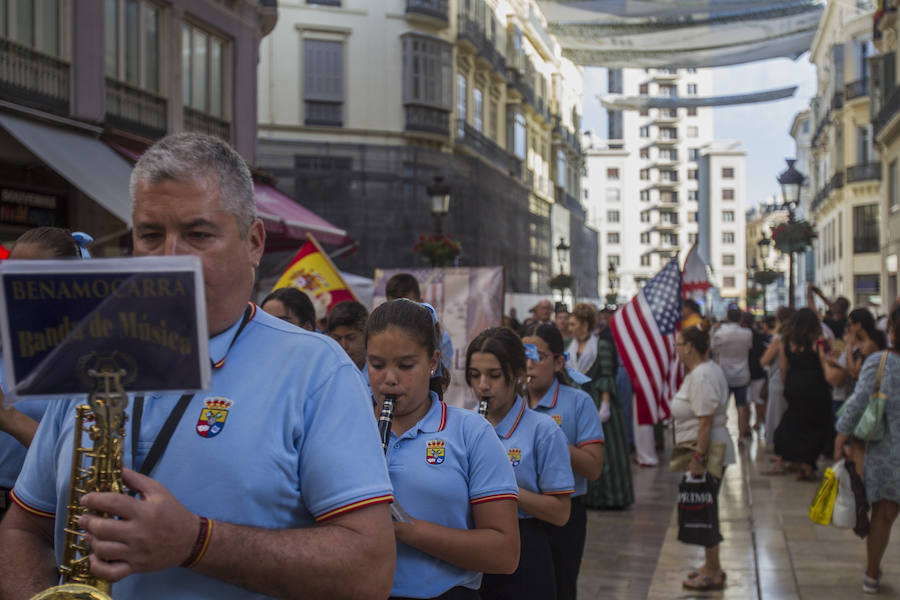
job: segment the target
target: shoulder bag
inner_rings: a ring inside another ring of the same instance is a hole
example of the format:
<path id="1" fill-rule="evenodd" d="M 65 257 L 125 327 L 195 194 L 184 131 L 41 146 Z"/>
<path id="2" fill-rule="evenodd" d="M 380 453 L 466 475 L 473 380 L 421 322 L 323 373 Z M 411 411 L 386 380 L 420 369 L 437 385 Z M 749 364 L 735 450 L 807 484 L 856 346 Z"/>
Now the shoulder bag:
<path id="1" fill-rule="evenodd" d="M 874 388 L 869 398 L 868 404 L 862 416 L 853 431 L 853 436 L 868 442 L 877 442 L 883 440 L 885 427 L 884 414 L 886 397 L 881 390 L 881 383 L 888 355 L 887 349 L 883 354 L 877 372 Z"/>

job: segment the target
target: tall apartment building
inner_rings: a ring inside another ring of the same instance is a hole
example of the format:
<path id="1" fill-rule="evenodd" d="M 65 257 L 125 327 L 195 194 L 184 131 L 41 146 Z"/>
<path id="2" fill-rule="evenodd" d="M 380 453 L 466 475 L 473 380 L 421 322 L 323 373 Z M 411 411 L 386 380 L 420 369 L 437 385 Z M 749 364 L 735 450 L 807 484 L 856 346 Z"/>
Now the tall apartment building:
<path id="1" fill-rule="evenodd" d="M 742 303 L 745 298 L 746 287 L 745 206 L 745 153 L 738 142 L 714 142 L 701 149 L 699 164 L 699 192 L 697 226 L 698 252 L 711 269 L 714 287 L 722 304 L 716 307 L 717 314 L 722 314 L 721 309 L 729 305 Z"/>
<path id="2" fill-rule="evenodd" d="M 586 204 L 589 224 L 600 230 L 600 291 L 603 296 L 615 288 L 620 300 L 628 299 L 677 252 L 683 259 L 697 238 L 697 223 L 699 207 L 699 175 L 701 151 L 714 140 L 712 108 L 653 109 L 639 111 L 608 111 L 607 140 L 594 142 L 587 148 Z M 661 69 L 612 69 L 608 71 L 608 93 L 629 96 L 712 96 L 712 73 L 706 69 Z M 609 264 L 615 265 L 616 280 L 611 287 Z"/>
<path id="3" fill-rule="evenodd" d="M 449 214 L 443 219 L 443 230 L 463 244 L 462 265 L 506 265 L 509 291 L 549 295 L 549 281 L 559 264 L 553 251 L 561 236 L 571 248 L 570 272 L 576 276 L 576 296 L 596 297 L 597 234 L 584 224 L 584 210 L 579 202 L 583 156 L 580 143 L 582 70 L 564 57 L 535 0 L 310 0 L 281 5 L 276 29 L 263 44 L 259 83 L 260 164 L 278 178 L 279 187 L 359 240 L 361 252 L 340 262 L 345 269 L 369 276 L 376 267 L 410 267 L 419 263 L 412 249 L 419 234 L 433 232 L 431 208 L 426 189 L 438 175 L 452 188 Z"/>

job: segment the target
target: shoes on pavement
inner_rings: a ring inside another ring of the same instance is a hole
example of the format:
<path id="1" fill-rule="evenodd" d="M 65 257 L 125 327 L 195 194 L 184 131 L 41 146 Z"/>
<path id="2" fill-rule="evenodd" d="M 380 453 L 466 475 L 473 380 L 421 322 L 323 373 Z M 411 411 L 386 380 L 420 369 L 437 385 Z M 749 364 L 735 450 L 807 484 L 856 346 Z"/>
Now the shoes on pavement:
<path id="1" fill-rule="evenodd" d="M 862 586 L 862 591 L 871 594 L 875 594 L 879 592 L 880 584 L 880 580 L 876 578 L 872 578 L 864 574 Z"/>
<path id="2" fill-rule="evenodd" d="M 684 580 L 682 584 L 684 588 L 699 591 L 706 591 L 723 590 L 725 586 L 725 578 L 723 577 L 717 582 L 705 575 L 698 575 L 697 577 Z"/>

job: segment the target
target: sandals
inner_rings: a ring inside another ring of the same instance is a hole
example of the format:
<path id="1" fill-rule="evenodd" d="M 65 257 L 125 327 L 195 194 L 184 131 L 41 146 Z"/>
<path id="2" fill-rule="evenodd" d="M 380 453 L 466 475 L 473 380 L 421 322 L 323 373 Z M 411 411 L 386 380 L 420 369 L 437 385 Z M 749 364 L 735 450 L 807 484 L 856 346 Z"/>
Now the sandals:
<path id="1" fill-rule="evenodd" d="M 800 471 L 797 477 L 797 481 L 818 481 L 818 477 L 815 470 L 810 465 L 806 464 L 800 464 Z"/>
<path id="2" fill-rule="evenodd" d="M 699 575 L 694 578 L 689 578 L 682 582 L 683 588 L 699 591 L 710 591 L 723 590 L 725 586 L 725 578 L 723 573 L 721 581 L 717 582 L 705 575 Z"/>
<path id="3" fill-rule="evenodd" d="M 701 574 L 698 568 L 697 570 L 691 571 L 687 576 L 688 579 L 693 579 L 697 578 Z M 727 574 L 723 569 L 722 574 L 722 579 L 724 583 L 727 579 Z"/>

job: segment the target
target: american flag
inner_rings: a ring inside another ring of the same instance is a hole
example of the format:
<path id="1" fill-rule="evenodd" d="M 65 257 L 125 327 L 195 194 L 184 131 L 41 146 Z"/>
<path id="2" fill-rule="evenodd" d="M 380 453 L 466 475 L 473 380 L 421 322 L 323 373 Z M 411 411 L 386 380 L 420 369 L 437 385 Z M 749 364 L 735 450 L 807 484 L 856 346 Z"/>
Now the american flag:
<path id="1" fill-rule="evenodd" d="M 616 312 L 610 325 L 619 354 L 632 382 L 635 396 L 638 423 L 642 425 L 653 424 L 670 417 L 669 402 L 681 384 L 682 370 L 675 351 L 675 337 L 680 324 L 681 312 L 682 274 L 679 268 L 677 258 L 672 258 L 667 265 L 648 282 L 644 286 L 632 300 Z"/>

